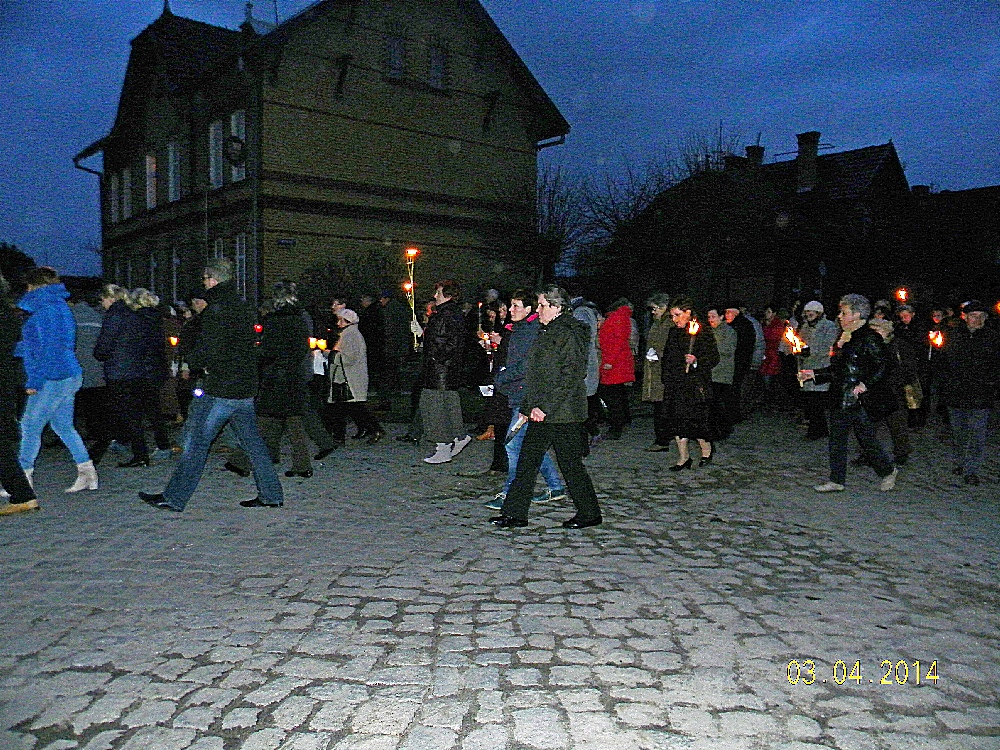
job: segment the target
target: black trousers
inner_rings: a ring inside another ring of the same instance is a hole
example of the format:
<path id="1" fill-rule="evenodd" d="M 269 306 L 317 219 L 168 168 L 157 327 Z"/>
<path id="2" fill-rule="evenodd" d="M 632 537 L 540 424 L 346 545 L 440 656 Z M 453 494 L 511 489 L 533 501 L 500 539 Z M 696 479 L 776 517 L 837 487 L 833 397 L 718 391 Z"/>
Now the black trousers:
<path id="1" fill-rule="evenodd" d="M 582 423 L 560 423 L 532 422 L 525 426 L 526 432 L 517 463 L 516 475 L 501 511 L 503 515 L 523 520 L 527 517 L 537 475 L 546 451 L 551 447 L 579 517 L 588 520 L 601 516 L 601 511 L 592 482 L 582 462 L 583 454 L 581 441 Z"/>
<path id="2" fill-rule="evenodd" d="M 107 386 L 109 398 L 116 417 L 116 437 L 129 443 L 134 458 L 148 457 L 149 452 L 145 438 L 144 419 L 150 421 L 157 449 L 170 449 L 169 434 L 160 409 L 159 385 L 148 379 L 135 379 L 123 381 L 112 381 Z"/>
<path id="3" fill-rule="evenodd" d="M 626 384 L 601 385 L 598 390 L 608 408 L 609 436 L 614 437 L 620 437 L 629 418 L 628 390 Z"/>
<path id="4" fill-rule="evenodd" d="M 0 486 L 11 495 L 9 502 L 19 504 L 33 500 L 36 496 L 29 484 L 17 458 L 19 440 L 12 440 L 0 438 Z M 0 416 L 0 418 L 9 423 L 0 427 L 6 433 L 9 429 L 12 433 L 17 431 L 17 425 L 13 414 Z"/>
<path id="5" fill-rule="evenodd" d="M 109 404 L 107 386 L 98 387 L 80 388 L 75 397 L 74 414 L 77 428 L 84 440 L 93 442 L 99 445 L 104 444 L 110 444 L 112 438 L 110 421 L 107 414 L 113 405 Z"/>
<path id="6" fill-rule="evenodd" d="M 653 423 L 655 439 L 655 445 L 668 446 L 672 444 L 674 436 L 670 432 L 665 414 L 664 404 L 662 400 L 652 402 L 653 412 Z"/>
<path id="7" fill-rule="evenodd" d="M 802 391 L 801 395 L 804 414 L 808 424 L 807 437 L 816 439 L 828 436 L 827 407 L 829 400 L 829 393 L 825 391 Z"/>
<path id="8" fill-rule="evenodd" d="M 328 405 L 332 427 L 330 432 L 335 442 L 344 443 L 346 436 L 346 421 L 348 416 L 355 422 L 359 433 L 372 433 L 383 430 L 378 420 L 369 412 L 367 402 L 337 402 Z"/>

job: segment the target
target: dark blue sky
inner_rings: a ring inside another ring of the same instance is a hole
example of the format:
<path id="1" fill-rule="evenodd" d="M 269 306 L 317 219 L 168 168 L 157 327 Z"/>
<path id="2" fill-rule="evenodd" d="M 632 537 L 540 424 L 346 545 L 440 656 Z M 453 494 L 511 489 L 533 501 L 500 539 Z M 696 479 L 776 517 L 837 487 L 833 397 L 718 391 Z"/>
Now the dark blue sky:
<path id="1" fill-rule="evenodd" d="M 565 146 L 544 151 L 544 157 L 579 171 L 613 168 L 624 156 L 636 162 L 671 149 L 689 134 L 710 132 L 720 121 L 752 142 L 760 131 L 768 157 L 795 149 L 795 133 L 816 129 L 836 151 L 894 140 L 911 184 L 932 184 L 941 189 L 963 189 L 1000 183 L 1000 4 L 992 0 L 844 1 L 635 0 L 485 0 L 486 7 L 574 128 Z M 13 242 L 36 259 L 71 273 L 99 272 L 99 257 L 89 249 L 100 242 L 96 177 L 74 169 L 71 156 L 106 133 L 114 117 L 132 38 L 161 13 L 163 0 L 0 0 L 0 241 Z M 235 29 L 244 16 L 243 0 L 171 0 L 174 13 Z M 312 3 L 307 0 L 277 0 L 283 19 Z M 256 2 L 256 15 L 273 19 L 273 0 Z"/>

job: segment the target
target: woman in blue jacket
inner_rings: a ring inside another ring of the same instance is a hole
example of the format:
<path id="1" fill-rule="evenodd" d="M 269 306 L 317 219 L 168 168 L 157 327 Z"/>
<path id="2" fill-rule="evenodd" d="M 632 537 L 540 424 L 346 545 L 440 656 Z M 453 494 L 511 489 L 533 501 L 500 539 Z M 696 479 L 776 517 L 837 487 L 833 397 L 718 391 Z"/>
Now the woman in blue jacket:
<path id="1" fill-rule="evenodd" d="M 22 358 L 26 375 L 25 390 L 28 396 L 21 424 L 21 442 L 19 462 L 30 483 L 33 478 L 34 464 L 41 446 L 41 436 L 45 426 L 49 425 L 70 451 L 78 470 L 77 480 L 66 492 L 98 489 L 98 476 L 83 441 L 74 426 L 74 397 L 82 384 L 82 369 L 75 355 L 76 325 L 66 299 L 70 296 L 54 269 L 46 267 L 28 269 L 24 276 L 28 289 L 17 305 L 30 315 L 22 328 L 22 338 L 15 350 L 15 355 Z"/>

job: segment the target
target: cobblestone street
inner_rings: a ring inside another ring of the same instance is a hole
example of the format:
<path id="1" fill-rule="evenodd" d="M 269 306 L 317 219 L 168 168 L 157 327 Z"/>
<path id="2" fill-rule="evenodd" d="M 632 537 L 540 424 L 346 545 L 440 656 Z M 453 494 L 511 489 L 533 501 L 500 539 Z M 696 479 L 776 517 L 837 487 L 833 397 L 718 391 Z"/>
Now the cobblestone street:
<path id="1" fill-rule="evenodd" d="M 253 750 L 740 749 L 940 750 L 1000 748 L 1000 488 L 995 443 L 980 488 L 956 483 L 945 450 L 930 427 L 915 438 L 914 453 L 892 493 L 880 493 L 872 470 L 850 467 L 847 493 L 817 495 L 810 487 L 826 479 L 826 443 L 806 443 L 788 416 L 760 415 L 719 446 L 713 466 L 670 473 L 675 453 L 647 453 L 651 420 L 638 417 L 621 442 L 602 442 L 587 461 L 604 510 L 604 526 L 569 532 L 559 524 L 573 513 L 568 504 L 532 506 L 529 527 L 511 532 L 491 528 L 483 503 L 499 488 L 493 479 L 458 477 L 456 471 L 488 467 L 491 443 L 475 443 L 453 462 L 432 468 L 419 460 L 426 451 L 392 441 L 334 452 L 308 480 L 287 480 L 283 509 L 244 509 L 237 502 L 255 496 L 253 482 L 220 470 L 223 459 L 213 454 L 199 491 L 183 514 L 158 512 L 137 500 L 136 491 L 160 491 L 173 465 L 127 470 L 101 465 L 102 490 L 64 496 L 73 469 L 63 449 L 44 450 L 35 474 L 42 512 L 2 519 L 4 639 L 0 648 L 0 748 L 7 750 Z"/>

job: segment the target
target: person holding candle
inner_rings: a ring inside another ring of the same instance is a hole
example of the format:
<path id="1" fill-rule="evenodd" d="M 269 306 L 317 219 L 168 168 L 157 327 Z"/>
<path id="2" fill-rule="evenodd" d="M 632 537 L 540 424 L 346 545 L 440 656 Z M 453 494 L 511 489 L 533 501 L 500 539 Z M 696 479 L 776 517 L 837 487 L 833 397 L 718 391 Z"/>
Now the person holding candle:
<path id="1" fill-rule="evenodd" d="M 875 424 L 895 409 L 895 398 L 887 386 L 886 378 L 891 364 L 883 338 L 867 324 L 873 312 L 870 301 L 860 294 L 848 294 L 840 299 L 838 317 L 842 333 L 833 348 L 830 366 L 822 369 L 800 369 L 798 376 L 800 382 L 814 381 L 830 385 L 829 481 L 813 488 L 820 493 L 839 492 L 845 489 L 850 433 L 854 433 L 868 464 L 872 466 L 880 478 L 880 490 L 887 491 L 893 490 L 898 472 L 890 455 L 876 437 Z"/>
<path id="2" fill-rule="evenodd" d="M 813 300 L 806 303 L 802 314 L 803 320 L 796 329 L 796 335 L 806 344 L 796 356 L 799 370 L 822 370 L 830 366 L 830 353 L 839 336 L 839 330 L 837 324 L 825 317 L 825 309 L 821 302 Z M 813 441 L 826 438 L 829 434 L 827 416 L 830 383 L 817 383 L 813 378 L 804 381 L 800 380 L 803 412 L 807 422 L 806 440 Z"/>
<path id="3" fill-rule="evenodd" d="M 676 297 L 671 300 L 669 312 L 673 327 L 669 330 L 664 348 L 661 366 L 661 378 L 664 386 L 663 409 L 669 432 L 673 435 L 678 451 L 678 462 L 669 470 L 680 471 L 693 468 L 688 446 L 689 439 L 697 439 L 700 449 L 699 466 L 710 464 L 713 457 L 712 432 L 709 419 L 713 368 L 719 364 L 720 358 L 712 330 L 698 322 L 693 312 L 694 304 L 689 297 Z"/>

